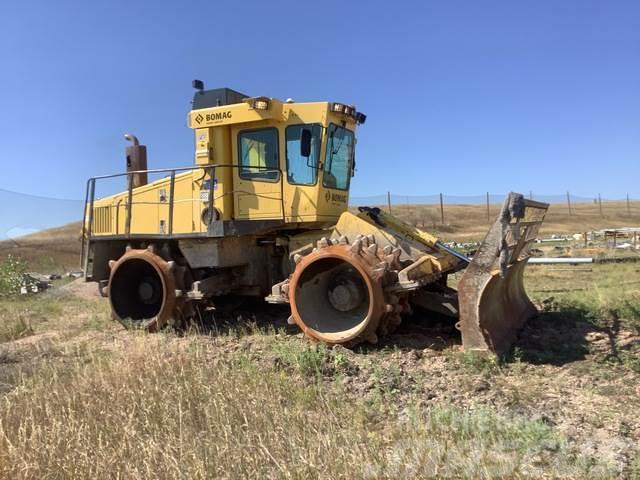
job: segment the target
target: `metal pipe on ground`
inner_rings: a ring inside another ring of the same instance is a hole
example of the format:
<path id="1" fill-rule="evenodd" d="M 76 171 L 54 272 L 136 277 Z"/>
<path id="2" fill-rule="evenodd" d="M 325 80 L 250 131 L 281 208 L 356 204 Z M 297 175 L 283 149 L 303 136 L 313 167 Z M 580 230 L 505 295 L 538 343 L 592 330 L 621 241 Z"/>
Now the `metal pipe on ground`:
<path id="1" fill-rule="evenodd" d="M 594 259 L 591 257 L 531 257 L 527 260 L 529 264 L 538 264 L 542 265 L 551 264 L 580 264 L 593 263 Z"/>

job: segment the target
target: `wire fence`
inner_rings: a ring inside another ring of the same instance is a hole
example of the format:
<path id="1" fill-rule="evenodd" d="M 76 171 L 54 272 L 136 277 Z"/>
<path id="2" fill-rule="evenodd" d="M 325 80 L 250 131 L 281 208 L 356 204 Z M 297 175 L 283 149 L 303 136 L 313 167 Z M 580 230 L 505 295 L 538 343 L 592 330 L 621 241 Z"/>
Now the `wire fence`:
<path id="1" fill-rule="evenodd" d="M 488 210 L 502 203 L 508 194 L 492 194 L 488 192 L 480 195 L 450 195 L 442 193 L 416 196 L 393 194 L 389 192 L 383 195 L 365 196 L 354 196 L 349 199 L 350 207 L 369 206 L 387 207 L 391 212 L 395 206 L 401 209 L 408 206 L 427 206 L 436 207 L 443 213 L 447 210 L 447 206 L 477 206 L 486 205 Z M 610 214 L 640 214 L 640 194 L 625 194 L 617 198 L 604 198 L 599 193 L 592 197 L 572 195 L 568 192 L 564 194 L 539 195 L 529 192 L 525 197 L 533 200 L 554 205 L 555 212 L 564 213 L 570 216 L 586 212 L 591 213 L 594 208 L 603 216 Z"/>
<path id="2" fill-rule="evenodd" d="M 507 193 L 501 194 L 485 193 L 477 195 L 451 195 L 443 193 L 424 195 L 406 195 L 389 193 L 370 196 L 352 196 L 349 201 L 350 206 L 393 205 L 437 205 L 441 203 L 452 205 L 469 205 L 500 204 L 506 199 Z M 629 202 L 630 208 L 634 203 L 640 208 L 640 194 L 623 194 L 617 197 L 604 198 L 599 194 L 590 197 L 574 195 L 568 192 L 563 194 L 536 194 L 532 192 L 522 192 L 526 198 L 555 205 L 565 205 L 569 208 L 573 204 L 617 204 Z"/>
<path id="3" fill-rule="evenodd" d="M 49 198 L 14 192 L 0 189 L 0 240 L 17 237 L 42 230 L 80 221 L 83 213 L 83 200 Z M 416 214 L 433 216 L 429 223 L 455 223 L 457 215 L 466 219 L 469 214 L 462 206 L 474 206 L 473 211 L 483 213 L 478 207 L 485 206 L 488 216 L 495 215 L 506 194 L 453 195 L 439 194 L 412 196 L 389 193 L 370 196 L 351 196 L 349 204 L 353 207 L 366 205 L 390 208 L 393 213 L 405 213 L 408 209 Z M 539 195 L 528 191 L 526 197 L 553 204 L 553 211 L 571 216 L 590 215 L 600 215 L 606 218 L 626 218 L 630 224 L 634 221 L 640 224 L 640 194 L 622 194 L 615 198 L 605 198 L 597 194 L 590 197 L 573 195 L 569 193 L 553 195 Z"/>

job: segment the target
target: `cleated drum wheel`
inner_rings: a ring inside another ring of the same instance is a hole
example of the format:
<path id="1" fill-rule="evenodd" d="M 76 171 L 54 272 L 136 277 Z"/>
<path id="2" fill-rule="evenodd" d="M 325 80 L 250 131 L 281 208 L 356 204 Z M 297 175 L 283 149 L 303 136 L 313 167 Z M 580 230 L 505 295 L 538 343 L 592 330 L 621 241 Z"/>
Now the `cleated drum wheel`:
<path id="1" fill-rule="evenodd" d="M 108 287 L 108 294 L 113 316 L 126 327 L 141 328 L 153 333 L 166 325 L 176 325 L 179 312 L 181 290 L 177 290 L 178 280 L 175 273 L 183 267 L 177 267 L 174 262 L 165 260 L 151 248 L 145 249 L 130 249 L 116 261 L 112 260 L 108 263 L 111 269 Z"/>
<path id="2" fill-rule="evenodd" d="M 364 237 L 360 236 L 351 245 L 344 236 L 338 241 L 323 238 L 311 254 L 296 258 L 296 267 L 289 281 L 288 295 L 294 321 L 307 336 L 325 343 L 355 345 L 362 342 L 376 343 L 379 335 L 385 335 L 394 330 L 401 322 L 401 314 L 408 311 L 408 299 L 384 291 L 397 282 L 397 272 L 401 267 L 398 260 L 400 251 L 389 247 L 383 250 L 377 246 L 374 236 Z"/>

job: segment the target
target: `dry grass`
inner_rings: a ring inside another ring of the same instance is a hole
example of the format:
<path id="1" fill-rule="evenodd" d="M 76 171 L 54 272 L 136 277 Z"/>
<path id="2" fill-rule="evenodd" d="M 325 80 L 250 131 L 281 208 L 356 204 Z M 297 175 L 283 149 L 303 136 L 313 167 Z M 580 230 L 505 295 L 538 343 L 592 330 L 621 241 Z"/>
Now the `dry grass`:
<path id="1" fill-rule="evenodd" d="M 588 462 L 567 453 L 565 439 L 541 421 L 499 416 L 487 409 L 467 410 L 441 406 L 425 411 L 409 408 L 401 411 L 394 405 L 351 398 L 331 379 L 311 381 L 276 367 L 266 367 L 249 355 L 236 353 L 221 357 L 216 345 L 197 341 L 185 342 L 170 336 L 135 337 L 124 355 L 89 354 L 77 357 L 71 364 L 49 365 L 21 382 L 0 401 L 0 474 L 5 478 L 411 478 L 439 476 L 462 478 L 537 477 L 548 471 L 557 476 L 579 477 L 589 471 Z"/>
<path id="2" fill-rule="evenodd" d="M 184 337 L 168 334 L 149 335 L 125 331 L 109 320 L 105 301 L 52 292 L 38 296 L 0 301 L 0 323 L 17 318 L 31 318 L 31 337 L 0 343 L 0 478 L 429 478 L 438 476 L 452 478 L 608 478 L 623 469 L 597 451 L 582 453 L 584 447 L 558 427 L 551 404 L 544 407 L 545 417 L 530 411 L 573 381 L 567 369 L 556 386 L 549 383 L 549 368 L 523 364 L 521 359 L 504 365 L 460 354 L 455 346 L 442 350 L 389 347 L 354 352 L 309 344 L 303 338 L 252 323 L 216 337 L 193 334 Z M 601 402 L 613 403 L 614 420 L 633 425 L 634 406 L 623 388 L 605 399 L 590 397 L 590 404 L 581 404 L 582 386 L 566 397 L 582 428 L 591 428 L 605 413 Z M 588 362 L 590 370 L 579 372 L 587 385 L 605 368 L 612 374 L 617 371 L 607 364 Z M 637 377 L 630 369 L 626 385 L 633 390 Z M 601 388 L 610 388 L 605 380 L 598 380 Z M 421 336 L 408 332 L 411 341 Z"/>
<path id="3" fill-rule="evenodd" d="M 45 273 L 62 273 L 79 270 L 81 242 L 81 225 L 79 221 L 70 224 L 10 240 L 0 242 L 0 258 L 10 254 L 23 260 L 28 264 L 30 270 Z"/>
<path id="4" fill-rule="evenodd" d="M 438 205 L 400 205 L 392 207 L 392 213 L 419 227 L 438 232 L 444 239 L 454 241 L 481 240 L 489 228 L 486 205 L 445 205 L 445 225 L 441 225 L 441 217 Z M 589 203 L 579 203 L 572 206 L 572 216 L 568 214 L 567 204 L 554 204 L 550 206 L 540 234 L 545 235 L 555 233 L 573 233 L 596 230 L 612 227 L 633 226 L 640 224 L 640 207 L 635 203 L 628 214 L 625 202 L 608 202 L 603 205 L 603 214 L 601 215 L 598 205 Z M 494 221 L 500 209 L 500 205 L 490 205 L 491 222 Z"/>

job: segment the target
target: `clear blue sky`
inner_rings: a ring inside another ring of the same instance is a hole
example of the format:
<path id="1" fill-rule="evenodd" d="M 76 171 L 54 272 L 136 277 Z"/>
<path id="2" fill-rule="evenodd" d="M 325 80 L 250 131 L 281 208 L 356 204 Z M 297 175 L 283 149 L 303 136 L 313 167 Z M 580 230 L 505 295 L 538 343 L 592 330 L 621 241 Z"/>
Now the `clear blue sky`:
<path id="1" fill-rule="evenodd" d="M 149 146 L 150 168 L 192 163 L 192 132 L 185 126 L 193 78 L 203 79 L 208 87 L 227 86 L 249 94 L 308 101 L 327 100 L 355 103 L 369 118 L 359 132 L 358 154 L 359 166 L 351 194 L 363 196 L 389 191 L 414 195 L 434 193 L 471 194 L 516 190 L 555 194 L 570 190 L 577 195 L 618 197 L 640 191 L 640 1 L 483 1 L 397 2 L 157 1 L 6 1 L 0 7 L 0 188 L 58 198 L 82 199 L 85 177 L 123 170 L 123 132 L 133 131 Z"/>

